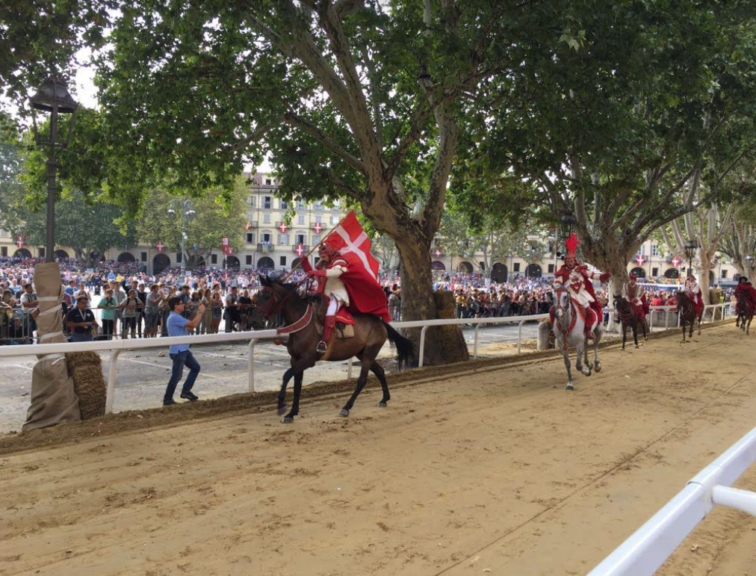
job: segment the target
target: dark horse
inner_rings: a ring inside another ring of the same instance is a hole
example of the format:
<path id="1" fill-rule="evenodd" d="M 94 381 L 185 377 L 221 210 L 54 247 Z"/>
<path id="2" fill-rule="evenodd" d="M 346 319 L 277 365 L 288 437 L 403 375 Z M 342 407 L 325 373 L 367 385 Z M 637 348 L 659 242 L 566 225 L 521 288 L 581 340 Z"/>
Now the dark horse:
<path id="1" fill-rule="evenodd" d="M 738 294 L 737 301 L 737 308 L 736 327 L 738 327 L 745 331 L 746 335 L 749 335 L 750 324 L 753 318 L 754 312 L 746 294 L 742 292 Z"/>
<path id="2" fill-rule="evenodd" d="M 377 316 L 360 314 L 354 314 L 354 337 L 345 339 L 333 338 L 324 357 L 315 350 L 321 336 L 313 317 L 318 316 L 322 322 L 325 306 L 322 298 L 317 296 L 308 301 L 297 293 L 298 284 L 288 284 L 260 275 L 261 290 L 258 296 L 258 308 L 266 318 L 282 313 L 286 326 L 295 325 L 302 327 L 290 334 L 286 345 L 291 358 L 291 367 L 285 372 L 278 398 L 278 415 L 284 415 L 286 411 L 285 396 L 289 381 L 294 377 L 294 395 L 291 409 L 282 419 L 282 423 L 292 423 L 299 412 L 299 404 L 305 370 L 315 365 L 317 360 L 343 361 L 355 356 L 361 361 L 361 369 L 354 392 L 340 412 L 341 416 L 347 417 L 356 399 L 366 384 L 369 370 L 373 372 L 381 383 L 383 397 L 377 406 L 386 408 L 390 395 L 384 371 L 376 359 L 387 338 L 396 345 L 400 368 L 414 356 L 414 347 L 411 341 L 401 335 L 392 327 Z M 312 321 L 304 322 L 310 305 L 314 308 Z"/>
<path id="3" fill-rule="evenodd" d="M 677 311 L 679 315 L 683 338 L 682 343 L 686 343 L 686 325 L 690 326 L 688 337 L 692 338 L 693 330 L 697 319 L 698 322 L 698 334 L 700 337 L 701 331 L 701 322 L 703 314 L 703 310 L 697 316 L 695 303 L 684 291 L 676 293 Z"/>
<path id="4" fill-rule="evenodd" d="M 638 325 L 642 329 L 644 341 L 647 339 L 647 327 L 645 319 L 642 322 L 630 302 L 621 295 L 614 295 L 614 307 L 621 322 L 622 336 L 622 349 L 625 349 L 627 330 L 629 326 L 632 330 L 635 348 L 639 348 L 638 339 Z"/>

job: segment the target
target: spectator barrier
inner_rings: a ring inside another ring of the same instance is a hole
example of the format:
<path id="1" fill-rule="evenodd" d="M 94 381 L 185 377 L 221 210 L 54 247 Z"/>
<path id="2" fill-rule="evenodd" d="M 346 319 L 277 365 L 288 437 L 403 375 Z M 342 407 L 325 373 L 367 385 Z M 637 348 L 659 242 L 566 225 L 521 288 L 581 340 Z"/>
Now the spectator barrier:
<path id="1" fill-rule="evenodd" d="M 117 358 L 123 350 L 133 350 L 151 348 L 165 348 L 175 344 L 214 344 L 238 341 L 248 341 L 249 350 L 248 367 L 249 392 L 255 392 L 254 361 L 255 346 L 258 340 L 270 340 L 279 337 L 276 329 L 188 336 L 138 339 L 95 341 L 91 342 L 25 345 L 0 347 L 0 358 L 35 355 L 57 354 L 83 351 L 110 352 L 110 359 L 106 405 L 106 413 L 112 412 L 117 378 Z M 529 321 L 540 321 L 548 317 L 548 313 L 528 316 L 407 321 L 392 323 L 393 328 L 401 329 L 421 328 L 419 347 L 418 367 L 424 366 L 424 352 L 427 329 L 434 326 L 475 324 L 475 332 L 473 348 L 473 357 L 477 357 L 478 351 L 479 328 L 481 324 L 518 324 L 518 344 L 517 353 L 521 355 L 522 337 L 522 326 Z M 729 303 L 707 306 L 706 309 L 721 308 L 724 318 Z M 348 377 L 352 378 L 352 359 L 348 364 Z M 711 318 L 715 317 L 712 311 Z"/>
<path id="2" fill-rule="evenodd" d="M 651 576 L 656 572 L 695 527 L 702 521 L 715 505 L 727 506 L 756 516 L 756 493 L 732 488 L 732 484 L 756 461 L 756 428 L 754 428 L 706 468 L 688 482 L 686 486 L 657 513 L 602 562 L 590 572 L 588 576 Z"/>

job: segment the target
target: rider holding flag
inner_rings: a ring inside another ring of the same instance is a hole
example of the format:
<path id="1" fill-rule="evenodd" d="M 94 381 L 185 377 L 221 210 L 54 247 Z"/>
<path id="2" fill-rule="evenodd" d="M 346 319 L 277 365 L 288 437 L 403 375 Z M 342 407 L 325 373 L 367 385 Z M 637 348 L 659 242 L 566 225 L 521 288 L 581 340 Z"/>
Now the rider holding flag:
<path id="1" fill-rule="evenodd" d="M 319 250 L 319 261 L 314 268 L 305 256 L 301 262 L 303 270 L 311 277 L 317 280 L 316 292 L 325 294 L 329 299 L 322 338 L 317 347 L 317 352 L 325 353 L 335 328 L 337 317 L 342 321 L 339 311 L 345 308 L 350 312 L 376 315 L 386 322 L 390 321 L 386 296 L 378 280 L 378 263 L 370 252 L 370 241 L 353 211 L 322 241 Z"/>

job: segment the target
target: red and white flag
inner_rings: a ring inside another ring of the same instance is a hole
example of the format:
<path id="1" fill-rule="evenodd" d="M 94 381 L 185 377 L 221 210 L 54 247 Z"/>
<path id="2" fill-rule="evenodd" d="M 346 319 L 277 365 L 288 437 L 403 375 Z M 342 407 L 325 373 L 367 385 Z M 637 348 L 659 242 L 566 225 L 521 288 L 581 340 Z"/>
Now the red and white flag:
<path id="1" fill-rule="evenodd" d="M 357 256 L 357 260 L 372 278 L 378 281 L 379 263 L 371 253 L 371 241 L 363 229 L 356 217 L 354 211 L 351 211 L 337 227 L 332 230 L 328 237 L 328 243 L 338 249 L 341 255 L 344 256 L 351 253 Z"/>
<path id="2" fill-rule="evenodd" d="M 370 252 L 371 242 L 352 210 L 339 225 L 330 232 L 324 242 L 338 251 L 343 259 L 348 263 L 348 270 L 340 277 L 344 283 L 350 298 L 350 311 L 376 315 L 389 322 L 390 318 L 388 313 L 386 296 L 379 282 L 378 276 L 379 264 Z"/>

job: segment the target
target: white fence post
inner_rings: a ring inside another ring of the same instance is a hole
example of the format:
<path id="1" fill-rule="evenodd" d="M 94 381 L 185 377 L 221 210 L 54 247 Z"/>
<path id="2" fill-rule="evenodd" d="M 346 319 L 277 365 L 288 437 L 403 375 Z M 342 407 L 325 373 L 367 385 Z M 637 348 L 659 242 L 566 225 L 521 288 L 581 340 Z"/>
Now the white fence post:
<path id="1" fill-rule="evenodd" d="M 418 367 L 423 367 L 424 359 L 424 349 L 426 333 L 428 326 L 423 326 L 421 330 L 420 343 L 419 360 Z"/>
<path id="2" fill-rule="evenodd" d="M 255 393 L 255 382 L 254 361 L 254 357 L 255 347 L 257 340 L 256 338 L 252 338 L 249 343 L 249 353 L 248 364 L 249 368 L 248 381 L 248 388 L 250 393 Z"/>
<path id="3" fill-rule="evenodd" d="M 474 355 L 473 353 L 474 358 L 478 358 L 478 349 L 479 331 L 480 323 L 476 323 L 475 325 L 474 340 Z"/>
<path id="4" fill-rule="evenodd" d="M 525 320 L 521 320 L 519 323 L 518 328 L 518 355 L 521 354 L 522 333 L 522 329 L 525 322 Z"/>
<path id="5" fill-rule="evenodd" d="M 110 350 L 110 358 L 109 373 L 106 396 L 105 413 L 108 414 L 112 413 L 113 408 L 117 376 L 117 359 L 121 352 L 121 349 Z"/>

